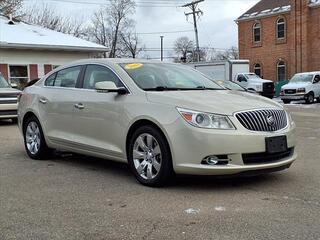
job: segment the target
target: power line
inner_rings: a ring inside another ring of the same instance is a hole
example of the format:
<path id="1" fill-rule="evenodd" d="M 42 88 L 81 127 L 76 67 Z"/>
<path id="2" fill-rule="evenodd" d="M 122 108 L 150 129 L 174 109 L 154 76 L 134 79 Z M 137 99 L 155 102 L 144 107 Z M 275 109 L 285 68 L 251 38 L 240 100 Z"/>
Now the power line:
<path id="1" fill-rule="evenodd" d="M 154 35 L 161 34 L 167 34 L 182 33 L 189 32 L 193 32 L 193 30 L 181 30 L 179 31 L 172 31 L 156 32 L 146 32 L 136 33 L 139 35 L 151 35 L 156 34 Z"/>

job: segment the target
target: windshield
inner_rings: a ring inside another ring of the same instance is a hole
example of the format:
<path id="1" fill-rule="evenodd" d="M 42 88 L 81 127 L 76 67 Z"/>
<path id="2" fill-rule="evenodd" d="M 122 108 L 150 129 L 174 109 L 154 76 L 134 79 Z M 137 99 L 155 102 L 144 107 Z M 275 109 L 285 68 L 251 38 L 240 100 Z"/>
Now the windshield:
<path id="1" fill-rule="evenodd" d="M 252 79 L 259 79 L 260 80 L 261 79 L 258 75 L 251 73 L 249 74 L 244 74 L 247 80 Z"/>
<path id="2" fill-rule="evenodd" d="M 219 85 L 224 87 L 230 90 L 243 91 L 245 91 L 245 89 L 239 85 L 233 82 L 229 81 L 216 81 Z"/>
<path id="3" fill-rule="evenodd" d="M 313 77 L 313 75 L 311 74 L 297 74 L 295 75 L 294 75 L 290 81 L 290 82 L 295 83 L 302 83 L 300 82 L 305 83 L 310 82 L 311 84 Z"/>
<path id="4" fill-rule="evenodd" d="M 181 90 L 202 90 L 206 89 L 219 90 L 225 90 L 223 88 L 192 68 L 181 65 L 176 64 L 154 63 L 132 63 L 128 64 L 120 64 L 120 65 L 140 88 L 147 91 L 158 91 Z"/>
<path id="5" fill-rule="evenodd" d="M 0 88 L 10 88 L 10 86 L 1 74 L 0 75 Z"/>

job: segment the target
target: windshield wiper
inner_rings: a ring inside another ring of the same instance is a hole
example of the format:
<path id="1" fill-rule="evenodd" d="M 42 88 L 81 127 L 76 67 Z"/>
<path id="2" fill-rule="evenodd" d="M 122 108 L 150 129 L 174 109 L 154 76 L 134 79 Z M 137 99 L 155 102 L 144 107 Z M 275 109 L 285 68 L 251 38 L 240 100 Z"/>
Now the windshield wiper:
<path id="1" fill-rule="evenodd" d="M 201 90 L 224 90 L 226 89 L 220 88 L 207 88 L 204 86 L 199 86 L 195 88 L 177 88 L 162 86 L 158 86 L 154 88 L 146 88 L 142 90 L 149 91 L 184 91 Z"/>

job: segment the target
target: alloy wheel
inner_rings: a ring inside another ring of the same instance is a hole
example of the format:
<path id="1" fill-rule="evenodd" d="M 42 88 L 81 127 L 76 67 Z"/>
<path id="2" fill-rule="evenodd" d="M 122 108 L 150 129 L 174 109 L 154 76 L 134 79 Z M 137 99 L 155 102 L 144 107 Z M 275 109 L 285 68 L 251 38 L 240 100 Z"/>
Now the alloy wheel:
<path id="1" fill-rule="evenodd" d="M 138 174 L 144 179 L 150 180 L 155 178 L 158 174 L 161 168 L 162 160 L 162 155 L 159 143 L 158 144 L 157 140 L 150 134 L 145 133 L 138 136 L 134 143 L 133 151 L 132 153 L 134 166 Z"/>
<path id="2" fill-rule="evenodd" d="M 40 131 L 39 127 L 37 123 L 33 121 L 31 121 L 27 126 L 25 135 L 26 139 L 26 146 L 29 152 L 34 155 L 37 154 L 40 148 L 41 140 Z"/>

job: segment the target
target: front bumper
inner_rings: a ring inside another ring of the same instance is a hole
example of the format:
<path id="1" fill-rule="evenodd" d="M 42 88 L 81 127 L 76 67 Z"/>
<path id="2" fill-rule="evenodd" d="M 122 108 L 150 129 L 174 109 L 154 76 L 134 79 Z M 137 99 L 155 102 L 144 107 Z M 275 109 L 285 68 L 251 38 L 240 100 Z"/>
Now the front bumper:
<path id="1" fill-rule="evenodd" d="M 249 171 L 256 171 L 269 170 L 290 166 L 297 157 L 297 153 L 293 150 L 289 156 L 273 161 L 251 164 L 245 164 L 243 160 L 243 154 L 260 153 L 266 152 L 265 137 L 286 136 L 288 148 L 294 149 L 295 143 L 295 139 L 294 135 L 295 129 L 295 124 L 290 124 L 286 129 L 276 132 L 253 132 L 246 129 L 234 118 L 230 117 L 233 123 L 237 123 L 236 126 L 237 130 L 222 130 L 204 129 L 196 128 L 184 122 L 176 124 L 169 132 L 169 136 L 173 160 L 173 165 L 174 169 L 177 174 L 206 175 L 230 175 L 237 174 Z M 227 165 L 206 165 L 201 163 L 205 158 L 214 155 L 226 155 L 230 161 Z"/>
<path id="2" fill-rule="evenodd" d="M 4 119 L 17 118 L 17 106 L 19 105 L 15 104 L 0 104 L 0 119 Z"/>
<path id="3" fill-rule="evenodd" d="M 297 94 L 293 95 L 284 95 L 280 96 L 281 100 L 303 100 L 307 99 L 307 95 L 305 94 Z"/>

